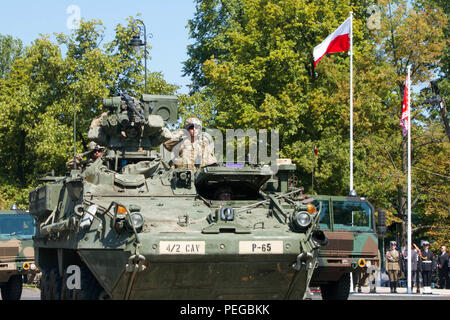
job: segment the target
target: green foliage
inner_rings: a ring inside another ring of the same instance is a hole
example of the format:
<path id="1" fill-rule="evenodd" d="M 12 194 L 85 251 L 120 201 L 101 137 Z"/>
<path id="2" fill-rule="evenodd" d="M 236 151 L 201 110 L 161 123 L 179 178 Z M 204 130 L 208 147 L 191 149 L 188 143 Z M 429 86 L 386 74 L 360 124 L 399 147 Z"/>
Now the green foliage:
<path id="1" fill-rule="evenodd" d="M 319 156 L 314 160 L 315 172 L 314 193 L 343 195 L 349 192 L 349 61 L 347 52 L 326 55 L 314 70 L 312 56 L 313 48 L 340 25 L 348 16 L 350 11 L 354 12 L 354 167 L 354 183 L 359 195 L 369 197 L 376 207 L 387 208 L 389 224 L 405 222 L 405 195 L 406 191 L 405 150 L 406 146 L 399 123 L 407 65 L 412 64 L 412 84 L 427 83 L 441 67 L 446 40 L 444 34 L 446 20 L 441 10 L 418 1 L 407 6 L 405 1 L 378 1 L 382 14 L 381 29 L 372 31 L 367 28 L 366 1 L 353 1 L 351 7 L 347 1 L 239 0 L 220 1 L 210 0 L 197 0 L 197 12 L 189 24 L 191 36 L 195 41 L 188 49 L 189 58 L 185 63 L 185 72 L 192 77 L 197 104 L 193 109 L 205 114 L 210 110 L 207 120 L 210 125 L 223 130 L 227 128 L 280 129 L 280 156 L 292 158 L 296 164 L 301 183 L 309 193 L 313 165 L 312 148 L 315 143 Z M 434 145 L 438 154 L 434 168 L 439 172 L 446 154 L 442 138 L 431 138 L 432 126 L 429 115 L 415 99 L 413 114 L 417 121 L 413 127 L 414 164 L 418 166 L 430 157 L 427 149 L 422 146 Z M 435 182 L 413 172 L 413 181 L 421 180 L 413 189 L 417 214 L 422 215 L 430 213 L 425 194 L 431 195 L 429 188 Z"/>
<path id="2" fill-rule="evenodd" d="M 135 52 L 127 44 L 134 34 L 135 21 L 130 17 L 126 26 L 117 25 L 114 41 L 101 45 L 105 30 L 100 21 L 82 21 L 79 29 L 69 35 L 56 34 L 57 43 L 52 43 L 47 35 L 37 39 L 21 54 L 20 40 L 15 42 L 8 36 L 0 37 L 1 52 L 4 53 L 1 66 L 8 74 L 0 79 L 0 163 L 0 206 L 4 208 L 15 201 L 22 205 L 26 205 L 24 194 L 31 188 L 37 184 L 36 179 L 52 170 L 58 175 L 66 174 L 65 163 L 73 154 L 73 111 L 75 107 L 77 117 L 76 122 L 77 152 L 82 152 L 87 146 L 87 133 L 91 120 L 102 112 L 101 99 L 125 91 L 138 96 L 144 92 L 143 52 Z M 173 94 L 178 87 L 166 83 L 160 73 L 148 72 L 148 92 L 154 94 Z M 64 57 L 61 52 L 61 47 L 65 47 L 67 52 Z"/>
<path id="3" fill-rule="evenodd" d="M 23 45 L 20 39 L 13 39 L 13 37 L 9 35 L 0 35 L 0 78 L 6 78 L 9 74 L 11 70 L 11 66 L 14 60 L 19 57 L 23 55 L 24 51 L 23 49 Z"/>

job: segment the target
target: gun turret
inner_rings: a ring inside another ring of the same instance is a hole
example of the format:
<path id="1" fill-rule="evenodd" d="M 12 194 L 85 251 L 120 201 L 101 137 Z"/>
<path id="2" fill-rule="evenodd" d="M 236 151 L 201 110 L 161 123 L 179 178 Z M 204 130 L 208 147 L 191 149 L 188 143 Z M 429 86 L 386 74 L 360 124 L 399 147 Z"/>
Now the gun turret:
<path id="1" fill-rule="evenodd" d="M 120 96 L 103 99 L 103 104 L 108 110 L 98 118 L 93 120 L 87 137 L 110 150 L 121 150 L 130 151 L 147 150 L 160 144 L 164 141 L 164 136 L 167 132 L 164 122 L 170 122 L 177 118 L 177 97 L 173 96 L 161 96 L 145 95 L 139 100 L 130 96 L 126 93 L 122 93 Z"/>

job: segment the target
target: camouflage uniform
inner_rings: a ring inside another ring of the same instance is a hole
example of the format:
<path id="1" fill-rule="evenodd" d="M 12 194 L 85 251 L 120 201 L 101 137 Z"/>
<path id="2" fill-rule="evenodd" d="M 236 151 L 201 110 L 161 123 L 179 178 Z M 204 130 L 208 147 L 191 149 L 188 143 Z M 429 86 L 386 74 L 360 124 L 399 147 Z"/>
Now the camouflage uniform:
<path id="1" fill-rule="evenodd" d="M 173 162 L 176 168 L 186 168 L 194 170 L 197 168 L 211 165 L 217 163 L 217 160 L 212 149 L 210 144 L 211 142 L 205 134 L 201 133 L 201 122 L 196 118 L 189 118 L 185 121 L 184 130 L 178 132 L 173 134 L 173 138 L 164 142 L 164 145 L 167 150 L 172 151 L 177 155 Z M 195 133 L 194 136 L 194 140 L 192 143 L 190 133 L 185 131 L 194 126 Z"/>
<path id="2" fill-rule="evenodd" d="M 92 141 L 88 144 L 88 152 L 90 152 L 90 158 L 87 163 L 88 164 L 89 164 L 96 160 L 93 156 L 93 152 L 94 150 L 98 150 L 103 151 L 104 147 L 103 147 Z M 83 163 L 82 162 L 83 158 L 83 154 L 77 154 L 75 157 L 76 165 L 76 169 L 80 171 L 83 167 Z M 72 158 L 66 163 L 66 167 L 68 170 L 72 170 L 74 166 L 74 158 Z"/>

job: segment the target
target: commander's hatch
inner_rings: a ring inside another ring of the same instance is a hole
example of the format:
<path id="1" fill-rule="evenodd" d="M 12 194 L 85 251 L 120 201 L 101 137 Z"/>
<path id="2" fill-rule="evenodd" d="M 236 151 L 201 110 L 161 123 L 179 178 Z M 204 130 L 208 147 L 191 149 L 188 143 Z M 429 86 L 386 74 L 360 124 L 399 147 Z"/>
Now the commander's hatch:
<path id="1" fill-rule="evenodd" d="M 195 178 L 195 184 L 198 194 L 209 200 L 256 200 L 258 197 L 259 190 L 263 184 L 267 182 L 271 177 L 273 173 L 269 167 L 254 166 L 241 164 L 226 164 L 218 166 L 213 166 L 205 167 L 196 173 Z"/>

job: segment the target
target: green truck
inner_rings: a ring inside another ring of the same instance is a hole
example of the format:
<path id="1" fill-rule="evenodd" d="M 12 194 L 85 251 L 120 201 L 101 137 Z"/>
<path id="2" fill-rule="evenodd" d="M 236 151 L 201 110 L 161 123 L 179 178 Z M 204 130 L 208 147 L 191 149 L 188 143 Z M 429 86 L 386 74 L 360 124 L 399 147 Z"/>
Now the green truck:
<path id="1" fill-rule="evenodd" d="M 32 238 L 35 233 L 34 218 L 25 211 L 12 208 L 9 210 L 0 210 L 0 284 L 2 300 L 19 300 L 22 293 L 22 287 L 24 282 L 32 282 L 38 270 L 34 262 L 34 251 Z"/>
<path id="2" fill-rule="evenodd" d="M 379 269 L 380 263 L 380 254 L 378 236 L 385 232 L 385 212 L 378 209 L 378 224 L 375 217 L 375 209 L 366 198 L 353 196 L 343 196 L 313 195 L 317 205 L 322 204 L 321 216 L 319 222 L 320 229 L 323 230 L 328 240 L 328 244 L 319 250 L 319 262 L 310 283 L 310 287 L 320 287 L 323 300 L 347 300 L 350 290 L 350 274 L 353 273 L 355 284 L 360 279 L 364 280 L 375 269 Z"/>

